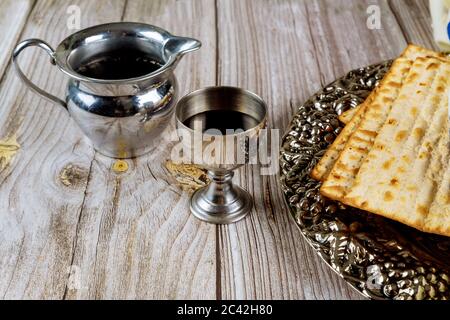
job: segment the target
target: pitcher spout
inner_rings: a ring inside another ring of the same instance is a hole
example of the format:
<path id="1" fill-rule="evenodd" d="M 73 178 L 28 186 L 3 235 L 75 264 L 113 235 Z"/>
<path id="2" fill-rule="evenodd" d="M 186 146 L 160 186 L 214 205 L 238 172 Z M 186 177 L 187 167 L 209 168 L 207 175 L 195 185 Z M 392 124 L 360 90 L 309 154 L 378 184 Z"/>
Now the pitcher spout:
<path id="1" fill-rule="evenodd" d="M 175 36 L 165 30 L 155 26 L 133 22 L 118 22 L 94 26 L 77 32 L 64 39 L 54 50 L 46 42 L 36 39 L 23 40 L 14 51 L 12 59 L 20 78 L 32 89 L 42 96 L 65 107 L 75 121 L 100 153 L 113 157 L 124 158 L 138 156 L 156 148 L 161 142 L 159 136 L 169 125 L 178 94 L 177 83 L 173 70 L 184 54 L 198 49 L 201 45 L 200 41 L 190 38 Z M 32 83 L 20 69 L 17 58 L 24 49 L 35 45 L 46 51 L 51 57 L 51 62 L 70 78 L 64 100 L 49 94 Z"/>
<path id="2" fill-rule="evenodd" d="M 191 52 L 197 50 L 201 47 L 201 42 L 198 40 L 192 38 L 184 37 L 174 37 L 169 39 L 165 45 L 165 50 L 168 54 L 182 57 L 181 56 L 189 52 Z"/>

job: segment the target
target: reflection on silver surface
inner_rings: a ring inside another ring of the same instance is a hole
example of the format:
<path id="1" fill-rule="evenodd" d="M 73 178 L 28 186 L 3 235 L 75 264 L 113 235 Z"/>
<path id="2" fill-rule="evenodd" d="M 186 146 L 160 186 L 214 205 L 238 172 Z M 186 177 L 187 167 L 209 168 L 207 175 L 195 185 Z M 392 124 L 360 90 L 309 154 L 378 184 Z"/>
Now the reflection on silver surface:
<path id="1" fill-rule="evenodd" d="M 310 173 L 341 129 L 337 116 L 348 109 L 360 104 L 368 95 L 387 71 L 391 61 L 352 71 L 342 78 L 335 81 L 313 96 L 299 108 L 283 140 L 280 162 L 281 170 L 281 185 L 292 215 L 305 238 L 329 266 L 360 292 L 366 296 L 375 299 L 402 299 L 413 300 L 450 298 L 450 238 L 424 233 L 385 218 L 348 207 L 321 196 L 319 192 L 320 183 L 310 178 Z"/>
<path id="2" fill-rule="evenodd" d="M 227 224 L 236 222 L 242 219 L 251 211 L 253 204 L 251 196 L 248 192 L 232 183 L 233 171 L 244 164 L 249 163 L 249 146 L 256 144 L 260 132 L 266 125 L 267 108 L 265 103 L 260 97 L 246 90 L 234 87 L 208 87 L 191 93 L 181 99 L 176 108 L 176 119 L 177 131 L 185 150 L 192 155 L 192 162 L 207 170 L 211 181 L 209 185 L 198 190 L 193 195 L 190 202 L 190 209 L 193 215 L 202 220 L 213 224 Z M 213 135 L 208 129 L 220 129 L 216 124 L 225 129 L 225 134 L 215 131 Z M 211 147 L 211 140 L 216 148 L 214 154 L 206 151 Z M 216 118 L 217 112 L 221 113 L 218 121 L 210 121 Z M 226 129 L 232 129 L 233 133 L 227 133 Z M 206 128 L 209 120 L 212 127 Z M 249 120 L 241 122 L 242 118 Z M 241 131 L 233 131 L 237 129 L 244 129 Z M 197 119 L 191 122 L 192 117 Z"/>
<path id="3" fill-rule="evenodd" d="M 84 133 L 91 141 L 96 150 L 103 154 L 111 157 L 126 158 L 138 156 L 152 150 L 159 142 L 157 138 L 167 125 L 172 115 L 177 98 L 177 82 L 174 75 L 174 69 L 184 54 L 198 49 L 201 45 L 199 41 L 194 39 L 174 36 L 164 30 L 154 26 L 138 23 L 123 22 L 99 25 L 79 31 L 62 41 L 55 50 L 42 40 L 32 39 L 25 40 L 18 44 L 13 53 L 13 61 L 19 76 L 27 86 L 45 98 L 66 108 Z M 37 46 L 43 49 L 51 56 L 52 62 L 63 72 L 70 77 L 65 99 L 59 99 L 33 84 L 21 71 L 17 58 L 24 49 L 31 46 Z"/>

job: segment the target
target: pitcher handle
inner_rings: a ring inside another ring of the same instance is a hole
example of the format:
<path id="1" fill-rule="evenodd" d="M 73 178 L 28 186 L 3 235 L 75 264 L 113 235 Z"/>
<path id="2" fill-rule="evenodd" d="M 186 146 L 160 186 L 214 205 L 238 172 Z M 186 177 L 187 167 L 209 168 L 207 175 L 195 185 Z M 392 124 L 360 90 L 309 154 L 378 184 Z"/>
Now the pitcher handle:
<path id="1" fill-rule="evenodd" d="M 18 63 L 17 59 L 20 53 L 26 48 L 32 46 L 36 46 L 46 51 L 50 55 L 52 64 L 55 65 L 54 52 L 50 45 L 43 41 L 39 39 L 28 39 L 19 43 L 15 48 L 12 55 L 12 60 L 16 71 L 22 81 L 26 85 L 35 92 L 51 102 L 54 102 L 62 106 L 67 110 L 67 105 L 64 101 L 40 88 L 30 81 L 22 71 Z"/>

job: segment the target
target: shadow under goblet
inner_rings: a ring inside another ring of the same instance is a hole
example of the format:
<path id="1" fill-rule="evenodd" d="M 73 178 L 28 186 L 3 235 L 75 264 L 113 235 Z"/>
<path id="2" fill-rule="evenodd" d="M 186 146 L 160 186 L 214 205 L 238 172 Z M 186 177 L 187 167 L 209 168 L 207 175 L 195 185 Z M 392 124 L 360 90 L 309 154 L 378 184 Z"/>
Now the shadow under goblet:
<path id="1" fill-rule="evenodd" d="M 251 196 L 248 192 L 232 183 L 233 171 L 246 163 L 251 163 L 250 159 L 254 159 L 258 151 L 258 136 L 266 124 L 267 109 L 263 99 L 250 92 L 236 87 L 209 87 L 191 93 L 182 98 L 178 103 L 175 111 L 176 117 L 177 132 L 183 145 L 183 151 L 187 151 L 191 163 L 206 169 L 211 179 L 211 183 L 207 186 L 196 191 L 190 201 L 190 211 L 198 218 L 209 223 L 222 224 L 234 223 L 242 219 L 251 211 L 253 204 Z"/>

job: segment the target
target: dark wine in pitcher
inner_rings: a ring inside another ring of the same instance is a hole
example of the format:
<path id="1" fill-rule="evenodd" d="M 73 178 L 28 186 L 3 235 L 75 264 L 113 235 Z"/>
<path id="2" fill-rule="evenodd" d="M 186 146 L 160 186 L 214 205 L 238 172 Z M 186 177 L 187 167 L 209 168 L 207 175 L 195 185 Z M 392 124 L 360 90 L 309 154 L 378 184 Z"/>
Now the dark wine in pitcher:
<path id="1" fill-rule="evenodd" d="M 128 48 L 126 49 L 120 49 L 112 51 L 108 51 L 95 55 L 91 56 L 80 64 L 75 70 L 78 74 L 91 78 L 98 79 L 113 80 L 137 78 L 153 72 L 160 68 L 161 64 L 156 61 L 146 53 L 136 49 Z"/>

